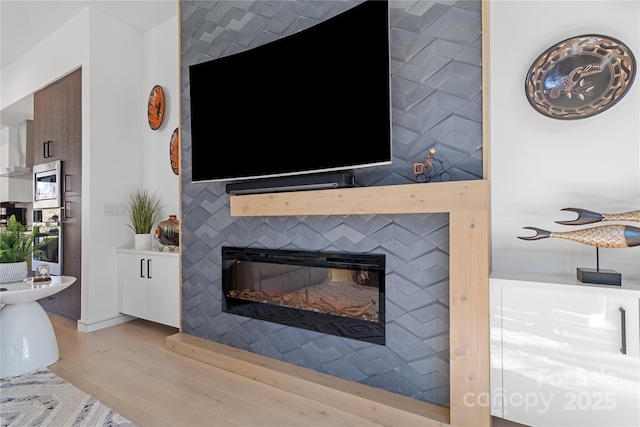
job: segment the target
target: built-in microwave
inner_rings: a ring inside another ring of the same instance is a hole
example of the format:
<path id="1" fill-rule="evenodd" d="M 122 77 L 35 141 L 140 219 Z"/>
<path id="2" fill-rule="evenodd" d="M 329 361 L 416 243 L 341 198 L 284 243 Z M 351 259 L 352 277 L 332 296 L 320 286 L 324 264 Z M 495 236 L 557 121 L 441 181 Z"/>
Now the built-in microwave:
<path id="1" fill-rule="evenodd" d="M 59 160 L 33 166 L 34 180 L 34 190 L 33 209 L 58 208 L 62 206 L 62 200 L 63 184 L 61 180 L 62 176 L 62 162 Z"/>

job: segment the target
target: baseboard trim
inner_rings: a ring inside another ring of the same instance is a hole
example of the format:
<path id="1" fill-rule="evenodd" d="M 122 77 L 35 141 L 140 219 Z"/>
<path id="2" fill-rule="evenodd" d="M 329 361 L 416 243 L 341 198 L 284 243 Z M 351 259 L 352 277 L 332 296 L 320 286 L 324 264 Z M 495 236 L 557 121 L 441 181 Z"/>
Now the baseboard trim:
<path id="1" fill-rule="evenodd" d="M 170 351 L 237 374 L 358 415 L 384 425 L 449 426 L 450 412 L 448 408 L 428 403 L 373 387 L 350 381 L 285 362 L 182 333 L 177 333 L 166 338 L 165 346 Z"/>
<path id="2" fill-rule="evenodd" d="M 80 320 L 77 321 L 77 329 L 82 332 L 92 332 L 109 327 L 128 322 L 137 318 L 129 315 L 121 314 L 112 317 L 96 320 L 89 322 L 84 321 Z"/>

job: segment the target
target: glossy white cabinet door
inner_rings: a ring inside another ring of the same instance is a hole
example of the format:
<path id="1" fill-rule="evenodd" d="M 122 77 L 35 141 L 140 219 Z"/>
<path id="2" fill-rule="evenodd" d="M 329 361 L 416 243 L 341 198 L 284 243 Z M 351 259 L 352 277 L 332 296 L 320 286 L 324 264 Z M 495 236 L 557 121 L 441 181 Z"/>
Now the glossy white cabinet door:
<path id="1" fill-rule="evenodd" d="M 499 311 L 500 334 L 493 334 L 492 357 L 493 370 L 501 365 L 501 377 L 495 373 L 492 377 L 492 399 L 495 413 L 501 405 L 503 418 L 532 426 L 640 426 L 640 334 L 638 325 L 640 321 L 640 291 L 609 286 L 605 287 L 580 284 L 535 282 L 492 279 L 493 313 L 496 314 L 498 297 L 493 294 L 499 293 Z M 499 341 L 501 354 L 494 355 Z"/>
<path id="2" fill-rule="evenodd" d="M 120 312 L 145 319 L 147 315 L 147 290 L 146 267 L 146 259 L 138 255 L 120 253 L 118 256 L 119 264 L 118 268 L 119 282 L 119 300 Z"/>
<path id="3" fill-rule="evenodd" d="M 147 290 L 147 318 L 152 321 L 176 327 L 179 327 L 179 317 L 180 297 L 178 281 L 179 273 L 178 259 L 163 258 L 156 256 L 148 258 L 148 275 L 150 278 Z"/>
<path id="4" fill-rule="evenodd" d="M 497 417 L 504 418 L 504 409 L 502 400 L 498 397 L 502 396 L 503 384 L 502 355 L 502 288 L 501 283 L 497 283 L 493 280 L 490 280 L 490 380 L 492 393 L 491 394 L 492 399 L 487 399 L 491 407 L 491 414 Z"/>

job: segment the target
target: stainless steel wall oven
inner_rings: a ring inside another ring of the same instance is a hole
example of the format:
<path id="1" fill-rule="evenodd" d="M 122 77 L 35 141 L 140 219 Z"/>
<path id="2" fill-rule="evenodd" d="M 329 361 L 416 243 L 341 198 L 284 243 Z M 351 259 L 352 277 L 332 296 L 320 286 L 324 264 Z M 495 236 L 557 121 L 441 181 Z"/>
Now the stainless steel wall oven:
<path id="1" fill-rule="evenodd" d="M 32 270 L 37 271 L 38 267 L 43 263 L 48 265 L 50 274 L 55 275 L 63 275 L 63 253 L 62 212 L 61 208 L 54 208 L 50 209 L 39 209 L 33 211 L 33 226 L 36 231 L 35 236 L 35 243 L 37 244 L 49 238 L 48 242 L 42 249 L 42 253 L 32 256 Z"/>

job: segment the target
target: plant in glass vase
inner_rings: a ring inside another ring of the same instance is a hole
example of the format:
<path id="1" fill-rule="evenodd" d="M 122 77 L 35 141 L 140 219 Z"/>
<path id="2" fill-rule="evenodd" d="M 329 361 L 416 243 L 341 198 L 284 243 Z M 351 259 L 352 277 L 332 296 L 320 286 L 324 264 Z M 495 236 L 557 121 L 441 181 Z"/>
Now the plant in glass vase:
<path id="1" fill-rule="evenodd" d="M 11 215 L 8 220 L 7 226 L 0 228 L 0 283 L 5 283 L 21 281 L 27 277 L 29 264 L 33 255 L 42 256 L 42 248 L 50 242 L 51 238 L 45 239 L 36 243 L 35 238 L 38 231 L 38 227 L 34 227 L 31 232 L 27 232 L 25 226 L 17 221 L 14 215 Z"/>
<path id="2" fill-rule="evenodd" d="M 130 223 L 128 226 L 136 233 L 135 238 L 135 249 L 150 249 L 152 240 L 151 230 L 159 218 L 160 207 L 160 200 L 154 195 L 150 194 L 147 190 L 137 189 L 130 192 L 126 205 Z"/>

